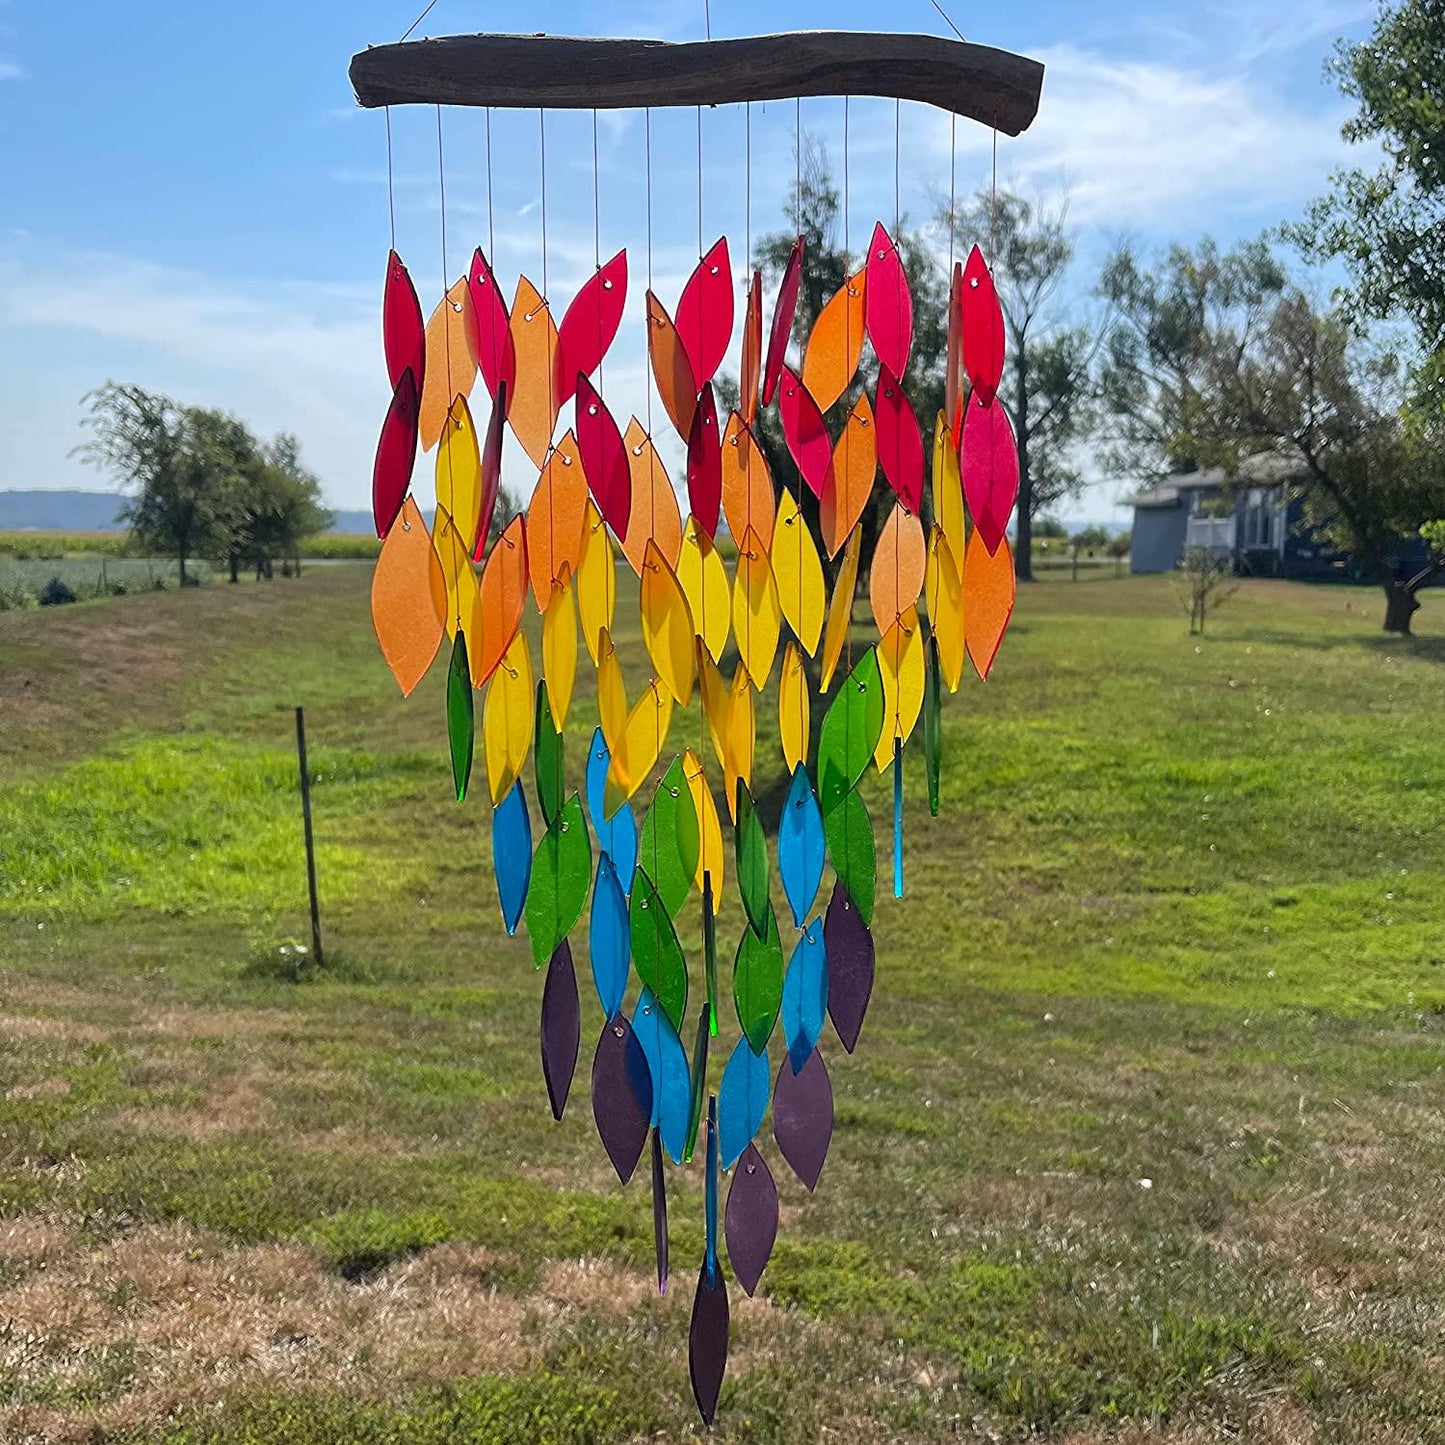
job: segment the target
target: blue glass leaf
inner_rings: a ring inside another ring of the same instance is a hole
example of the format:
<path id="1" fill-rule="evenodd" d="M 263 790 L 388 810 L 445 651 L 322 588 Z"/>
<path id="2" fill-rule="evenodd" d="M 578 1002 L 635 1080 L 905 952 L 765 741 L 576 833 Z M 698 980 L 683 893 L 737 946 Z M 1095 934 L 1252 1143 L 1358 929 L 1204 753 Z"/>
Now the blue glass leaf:
<path id="1" fill-rule="evenodd" d="M 779 827 L 778 840 L 780 873 L 796 926 L 801 927 L 811 909 L 821 883 L 826 851 L 822 816 L 805 766 L 800 762 L 794 771 Z"/>
<path id="2" fill-rule="evenodd" d="M 600 855 L 597 875 L 593 891 L 589 931 L 589 951 L 593 980 L 604 1015 L 609 1018 L 620 1008 L 626 990 L 631 949 L 628 905 L 611 858 L 605 853 Z"/>
<path id="3" fill-rule="evenodd" d="M 650 990 L 644 987 L 633 1015 L 633 1030 L 647 1057 L 653 1085 L 651 1123 L 659 1132 L 667 1152 L 677 1164 L 683 1163 L 691 1114 L 691 1077 L 687 1058 L 676 1030 Z"/>
<path id="4" fill-rule="evenodd" d="M 620 807 L 610 820 L 604 817 L 605 784 L 610 765 L 610 753 L 600 727 L 594 731 L 588 754 L 586 776 L 586 792 L 589 817 L 601 848 L 613 861 L 618 880 L 624 893 L 630 895 L 638 856 L 638 832 L 635 818 L 629 807 Z"/>
<path id="5" fill-rule="evenodd" d="M 828 995 L 828 967 L 822 920 L 815 921 L 801 933 L 790 960 L 784 982 L 781 1011 L 784 1036 L 793 1072 L 799 1073 L 822 1034 L 827 1013 Z"/>
<path id="6" fill-rule="evenodd" d="M 515 934 L 524 908 L 532 871 L 532 838 L 529 815 L 521 784 L 517 781 L 494 811 L 492 818 L 492 845 L 495 877 L 503 919 L 508 933 Z"/>
<path id="7" fill-rule="evenodd" d="M 760 1129 L 767 1110 L 771 1086 L 770 1066 L 766 1050 L 754 1055 L 746 1038 L 741 1038 L 735 1048 L 724 1070 L 719 1093 L 719 1137 L 722 1167 L 730 1169 Z"/>

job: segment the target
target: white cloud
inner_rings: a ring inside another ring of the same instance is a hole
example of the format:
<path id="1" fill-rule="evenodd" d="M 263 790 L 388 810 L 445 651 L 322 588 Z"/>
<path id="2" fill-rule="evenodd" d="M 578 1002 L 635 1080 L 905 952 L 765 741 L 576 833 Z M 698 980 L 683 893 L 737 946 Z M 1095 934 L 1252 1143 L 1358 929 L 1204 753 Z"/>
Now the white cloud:
<path id="1" fill-rule="evenodd" d="M 0 81 L 23 78 L 24 73 L 22 67 L 17 63 L 5 60 L 0 60 Z"/>

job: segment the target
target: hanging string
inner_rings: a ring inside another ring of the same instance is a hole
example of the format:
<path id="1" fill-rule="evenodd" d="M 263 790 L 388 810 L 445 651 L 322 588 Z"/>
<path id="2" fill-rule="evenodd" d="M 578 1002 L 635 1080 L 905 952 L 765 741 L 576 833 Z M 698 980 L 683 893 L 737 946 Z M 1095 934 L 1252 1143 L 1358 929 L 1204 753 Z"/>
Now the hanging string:
<path id="1" fill-rule="evenodd" d="M 593 107 L 592 113 L 593 189 L 594 232 L 594 272 L 600 272 L 600 200 L 598 122 L 597 108 Z M 603 344 L 601 306 L 599 301 L 598 316 L 598 390 L 603 390 L 603 367 L 602 360 Z"/>
<path id="2" fill-rule="evenodd" d="M 751 101 L 745 104 L 745 244 L 746 252 L 745 257 L 746 267 L 749 271 L 752 266 L 751 239 L 751 186 L 752 176 L 751 143 Z"/>
<path id="3" fill-rule="evenodd" d="M 843 154 L 843 219 L 845 267 L 851 264 L 850 255 L 849 184 L 850 107 L 850 97 L 844 95 Z"/>
<path id="4" fill-rule="evenodd" d="M 797 224 L 801 227 L 802 219 L 801 161 L 802 154 L 801 145 L 801 96 L 795 99 L 795 195 L 794 200 Z"/>
<path id="5" fill-rule="evenodd" d="M 387 160 L 387 183 L 390 230 L 390 248 L 394 253 L 396 246 L 396 234 L 394 194 L 393 154 L 390 106 L 386 106 L 385 113 Z"/>
<path id="6" fill-rule="evenodd" d="M 485 111 L 486 125 L 486 168 L 488 235 L 489 258 L 495 267 L 496 261 L 494 222 L 492 155 L 492 136 L 491 131 L 492 111 L 489 106 Z"/>
<path id="7" fill-rule="evenodd" d="M 653 287 L 653 232 L 652 209 L 652 160 L 650 120 L 651 108 L 647 107 L 644 112 L 645 120 L 646 223 L 647 288 L 650 295 Z M 652 396 L 653 388 L 650 378 L 645 387 L 646 401 L 647 431 L 650 440 L 653 432 L 652 413 Z M 647 322 L 650 328 L 651 322 L 650 315 Z"/>
<path id="8" fill-rule="evenodd" d="M 438 0 L 430 0 L 430 2 L 401 36 L 399 43 L 406 41 L 427 16 L 435 6 Z"/>
<path id="9" fill-rule="evenodd" d="M 540 213 L 543 287 L 542 291 L 544 306 L 547 302 L 548 286 L 548 264 L 547 241 L 548 237 L 547 218 L 546 143 L 545 110 L 539 107 L 540 165 Z"/>
<path id="10" fill-rule="evenodd" d="M 894 233 L 895 245 L 900 222 L 900 135 L 901 101 L 895 99 L 894 169 Z"/>
<path id="11" fill-rule="evenodd" d="M 956 114 L 950 114 L 950 196 L 949 219 L 949 275 L 952 276 L 955 259 L 956 199 Z"/>
<path id="12" fill-rule="evenodd" d="M 965 37 L 943 7 L 938 0 L 929 0 L 933 7 L 953 32 L 958 40 L 963 41 Z"/>
<path id="13" fill-rule="evenodd" d="M 992 137 L 991 222 L 991 257 L 996 259 L 998 248 L 997 164 L 998 142 L 998 132 L 995 126 Z"/>
<path id="14" fill-rule="evenodd" d="M 442 275 L 444 318 L 444 335 L 446 339 L 446 372 L 449 415 L 443 426 L 444 431 L 450 423 L 450 406 L 455 395 L 452 380 L 450 330 L 453 323 L 454 309 L 447 295 L 449 271 L 447 237 L 442 108 L 439 104 L 436 108 Z M 453 448 L 447 446 L 448 488 L 448 502 L 455 506 L 455 488 L 453 472 Z M 458 632 L 462 629 L 460 587 L 455 587 L 456 601 L 455 627 Z"/>

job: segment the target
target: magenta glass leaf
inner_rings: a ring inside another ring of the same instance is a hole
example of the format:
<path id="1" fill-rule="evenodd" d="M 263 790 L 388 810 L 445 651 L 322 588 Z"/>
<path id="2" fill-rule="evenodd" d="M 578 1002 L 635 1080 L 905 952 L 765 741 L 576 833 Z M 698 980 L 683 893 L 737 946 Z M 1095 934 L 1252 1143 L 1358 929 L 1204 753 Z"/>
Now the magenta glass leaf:
<path id="1" fill-rule="evenodd" d="M 419 396 L 413 371 L 408 367 L 402 371 L 381 429 L 373 470 L 373 511 L 378 538 L 385 538 L 399 514 L 411 481 L 418 439 Z"/>
<path id="2" fill-rule="evenodd" d="M 565 405 L 574 394 L 578 374 L 591 376 L 596 372 L 617 334 L 625 306 L 628 276 L 625 248 L 597 270 L 582 286 L 567 309 L 559 328 L 556 370 L 556 405 Z"/>
<path id="3" fill-rule="evenodd" d="M 481 375 L 492 398 L 497 398 L 500 387 L 505 384 L 509 395 L 515 390 L 516 358 L 507 305 L 484 253 L 477 248 L 467 279 L 476 323 L 478 360 Z"/>
<path id="4" fill-rule="evenodd" d="M 485 436 L 481 456 L 481 495 L 478 530 L 473 549 L 473 561 L 481 562 L 487 549 L 500 486 L 500 473 L 504 435 L 504 425 L 509 385 L 504 380 L 500 385 Z"/>
<path id="5" fill-rule="evenodd" d="M 675 318 L 676 329 L 692 367 L 696 384 L 701 387 L 715 376 L 730 343 L 734 320 L 733 281 L 726 238 L 722 236 L 695 267 L 682 293 Z"/>
<path id="6" fill-rule="evenodd" d="M 383 341 L 389 381 L 393 389 L 397 388 L 404 370 L 411 369 L 418 397 L 423 387 L 425 360 L 425 326 L 416 292 L 406 267 L 393 249 L 389 254 L 383 304 Z"/>
<path id="7" fill-rule="evenodd" d="M 991 272 L 979 248 L 974 246 L 964 268 L 961 298 L 963 364 L 977 398 L 985 408 L 991 407 L 1002 379 L 1005 354 L 1005 336 L 1004 319 Z"/>
<path id="8" fill-rule="evenodd" d="M 687 485 L 690 509 L 700 528 L 711 539 L 715 538 L 720 510 L 722 481 L 721 450 L 713 385 L 709 382 L 703 386 L 694 414 L 687 445 Z"/>
<path id="9" fill-rule="evenodd" d="M 776 1185 L 765 1161 L 755 1145 L 750 1144 L 739 1160 L 733 1174 L 727 1201 L 724 1224 L 729 1260 L 738 1282 L 749 1296 L 753 1295 L 773 1249 L 779 1224 L 779 1203 Z"/>
<path id="10" fill-rule="evenodd" d="M 959 461 L 964 493 L 969 513 L 990 556 L 995 554 L 1005 535 L 1009 518 L 1017 499 L 1020 473 L 1017 443 L 1007 413 L 1001 405 L 985 405 L 976 392 L 966 408 Z"/>
<path id="11" fill-rule="evenodd" d="M 819 1049 L 814 1048 L 803 1068 L 795 1073 L 788 1060 L 784 1058 L 775 1084 L 773 1102 L 773 1134 L 781 1153 L 800 1180 L 810 1191 L 815 1188 L 829 1149 L 834 1119 L 831 1083 Z"/>
<path id="12" fill-rule="evenodd" d="M 870 340 L 881 364 L 896 376 L 904 375 L 911 349 L 913 326 L 912 299 L 903 265 L 894 242 L 881 223 L 877 223 L 872 234 L 866 264 L 865 299 L 865 326 Z"/>
<path id="13" fill-rule="evenodd" d="M 886 478 L 906 509 L 916 517 L 921 509 L 924 469 L 924 453 L 922 437 L 917 417 L 898 379 L 886 365 L 880 362 L 875 409 L 875 431 L 878 462 Z"/>
<path id="14" fill-rule="evenodd" d="M 784 270 L 772 318 L 763 384 L 763 405 L 770 405 L 782 377 L 788 343 L 791 336 L 800 286 L 806 238 L 798 236 Z"/>
<path id="15" fill-rule="evenodd" d="M 617 425 L 599 394 L 585 376 L 576 376 L 575 434 L 580 457 L 589 488 L 604 519 L 619 539 L 626 536 L 631 511 L 631 478 L 626 447 Z"/>
<path id="16" fill-rule="evenodd" d="M 564 938 L 551 955 L 544 987 L 541 1014 L 541 1054 L 544 1076 L 554 1119 L 561 1121 L 573 1079 L 580 1046 L 580 1007 L 574 966 L 569 942 Z"/>
<path id="17" fill-rule="evenodd" d="M 689 1329 L 689 1373 L 695 1400 L 704 1423 L 710 1426 L 715 1416 L 720 1392 L 727 1365 L 730 1318 L 725 1280 L 721 1269 L 712 1268 L 705 1262 L 700 1272 Z"/>
<path id="18" fill-rule="evenodd" d="M 783 366 L 778 392 L 780 416 L 787 445 L 791 456 L 806 484 L 815 496 L 821 497 L 832 463 L 832 445 L 820 410 L 798 376 L 790 368 Z"/>
<path id="19" fill-rule="evenodd" d="M 663 1149 L 658 1129 L 652 1131 L 651 1164 L 651 1176 L 655 1253 L 659 1295 L 666 1295 L 669 1277 L 669 1251 L 666 1188 Z"/>
<path id="20" fill-rule="evenodd" d="M 845 1050 L 851 1054 L 856 1046 L 871 998 L 875 969 L 875 946 L 869 927 L 842 882 L 835 883 L 825 916 L 824 937 L 828 974 L 828 1012 Z"/>
<path id="21" fill-rule="evenodd" d="M 595 1124 L 607 1154 L 621 1182 L 625 1184 L 633 1174 L 647 1140 L 652 1113 L 652 1083 L 645 1052 L 624 1015 L 619 1011 L 604 1027 L 595 1053 L 592 1074 L 592 1100 Z"/>

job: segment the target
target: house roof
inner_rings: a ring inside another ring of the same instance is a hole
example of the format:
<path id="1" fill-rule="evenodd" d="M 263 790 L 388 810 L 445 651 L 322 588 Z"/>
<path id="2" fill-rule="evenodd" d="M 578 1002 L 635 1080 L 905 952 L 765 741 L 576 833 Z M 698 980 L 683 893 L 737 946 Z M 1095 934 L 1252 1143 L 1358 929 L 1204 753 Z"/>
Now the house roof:
<path id="1" fill-rule="evenodd" d="M 1172 475 L 1160 484 L 1142 490 L 1127 499 L 1134 508 L 1166 508 L 1179 505 L 1191 491 L 1218 490 L 1241 485 L 1274 485 L 1298 479 L 1304 472 L 1303 460 L 1290 451 L 1259 453 L 1245 458 L 1234 472 L 1222 467 Z"/>

